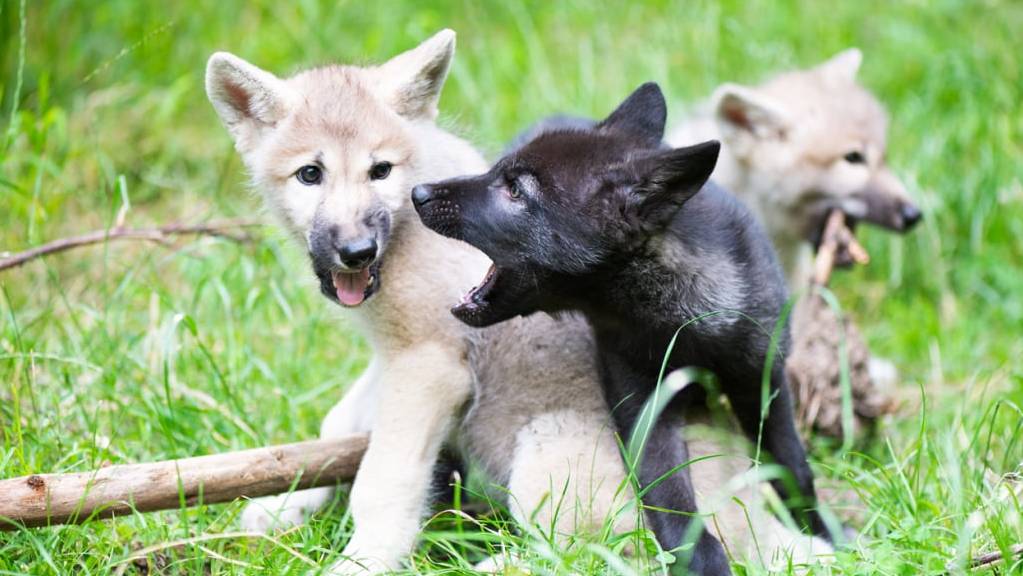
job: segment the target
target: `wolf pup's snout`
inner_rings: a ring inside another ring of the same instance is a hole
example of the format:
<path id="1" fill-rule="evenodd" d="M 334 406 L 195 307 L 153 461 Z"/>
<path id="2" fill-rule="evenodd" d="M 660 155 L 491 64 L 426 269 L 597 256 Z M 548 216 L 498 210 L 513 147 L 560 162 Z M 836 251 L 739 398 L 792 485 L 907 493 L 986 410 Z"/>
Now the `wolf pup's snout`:
<path id="1" fill-rule="evenodd" d="M 375 235 L 363 236 L 352 238 L 343 238 L 338 226 L 321 226 L 314 227 L 309 237 L 309 253 L 323 293 L 345 306 L 351 307 L 360 305 L 378 289 L 379 257 L 380 248 Z"/>
<path id="2" fill-rule="evenodd" d="M 446 181 L 442 184 L 421 184 L 414 187 L 411 194 L 414 207 L 421 220 L 427 227 L 440 234 L 457 239 L 462 239 L 462 223 L 459 216 L 462 210 L 461 202 L 463 198 L 462 190 L 454 190 L 448 185 L 450 181 Z M 465 182 L 470 181 L 463 179 L 458 182 Z"/>
<path id="3" fill-rule="evenodd" d="M 865 190 L 846 199 L 841 205 L 844 211 L 850 216 L 888 229 L 895 232 L 904 233 L 913 229 L 923 218 L 923 214 L 916 204 L 907 198 L 900 187 L 894 190 L 881 186 L 868 186 Z"/>
<path id="4" fill-rule="evenodd" d="M 313 228 L 309 237 L 309 248 L 315 264 L 327 268 L 342 268 L 353 271 L 362 269 L 374 263 L 377 258 L 379 249 L 377 239 L 373 233 L 352 237 L 343 236 L 338 226 L 322 226 Z"/>

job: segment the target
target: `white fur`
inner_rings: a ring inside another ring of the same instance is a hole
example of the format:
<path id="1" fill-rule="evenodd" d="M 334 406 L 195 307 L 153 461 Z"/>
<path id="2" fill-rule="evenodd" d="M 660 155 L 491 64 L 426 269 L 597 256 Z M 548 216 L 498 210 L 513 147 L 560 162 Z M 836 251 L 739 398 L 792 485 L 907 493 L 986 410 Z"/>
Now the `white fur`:
<path id="1" fill-rule="evenodd" d="M 634 528 L 636 516 L 627 506 L 632 496 L 630 491 L 622 490 L 625 475 L 616 441 L 605 409 L 588 412 L 564 411 L 539 414 L 518 431 L 507 489 L 515 498 L 509 503 L 513 516 L 521 522 L 536 522 L 544 532 L 563 537 L 585 530 L 600 527 L 606 519 L 614 519 L 614 529 L 627 531 Z"/>
<path id="2" fill-rule="evenodd" d="M 709 528 L 720 540 L 730 558 L 771 570 L 781 570 L 790 563 L 795 566 L 827 562 L 834 550 L 827 542 L 814 536 L 800 533 L 786 526 L 765 508 L 765 493 L 773 494 L 769 484 L 758 481 L 749 456 L 749 447 L 737 433 L 708 427 L 708 422 L 697 415 L 687 426 L 685 431 L 691 459 L 707 456 L 719 456 L 691 463 L 690 472 L 702 513 L 711 515 L 706 521 Z"/>

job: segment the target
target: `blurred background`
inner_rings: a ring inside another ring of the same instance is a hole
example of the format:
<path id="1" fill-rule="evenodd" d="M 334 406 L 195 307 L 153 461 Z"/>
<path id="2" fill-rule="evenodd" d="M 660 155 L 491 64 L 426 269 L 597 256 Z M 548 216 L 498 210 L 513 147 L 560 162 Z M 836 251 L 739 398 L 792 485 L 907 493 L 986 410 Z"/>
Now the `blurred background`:
<path id="1" fill-rule="evenodd" d="M 0 0 L 0 251 L 19 251 L 49 240 L 110 226 L 127 202 L 129 226 L 259 215 L 261 203 L 248 189 L 239 159 L 203 92 L 204 62 L 216 50 L 228 50 L 281 76 L 320 63 L 378 63 L 448 26 L 459 34 L 455 62 L 440 104 L 442 122 L 486 150 L 490 159 L 522 127 L 555 111 L 602 116 L 641 82 L 659 81 L 671 103 L 671 124 L 725 81 L 756 83 L 779 71 L 816 64 L 852 45 L 865 53 L 859 79 L 882 100 L 891 115 L 888 161 L 926 213 L 922 225 L 904 238 L 862 226 L 859 233 L 873 259 L 870 266 L 838 274 L 833 285 L 845 309 L 856 319 L 875 353 L 893 361 L 901 370 L 900 411 L 852 455 L 815 451 L 823 475 L 851 482 L 864 502 L 859 524 L 870 537 L 856 561 L 889 567 L 940 568 L 956 550 L 998 549 L 1021 537 L 995 515 L 970 524 L 969 515 L 989 505 L 1003 475 L 1019 469 L 1021 449 L 1019 404 L 1023 403 L 1023 131 L 1023 3 L 1007 1 L 859 2 L 763 1 L 544 2 L 394 1 L 34 1 Z M 124 243 L 73 251 L 0 274 L 0 477 L 227 450 L 312 437 L 322 416 L 365 362 L 365 346 L 316 291 L 302 252 L 272 230 L 247 245 L 205 237 L 170 251 L 151 244 Z M 210 511 L 169 513 L 161 526 L 139 519 L 28 535 L 0 536 L 0 569 L 55 574 L 75 566 L 97 573 L 134 544 L 230 525 L 236 507 Z M 328 545 L 305 532 L 291 544 Z"/>

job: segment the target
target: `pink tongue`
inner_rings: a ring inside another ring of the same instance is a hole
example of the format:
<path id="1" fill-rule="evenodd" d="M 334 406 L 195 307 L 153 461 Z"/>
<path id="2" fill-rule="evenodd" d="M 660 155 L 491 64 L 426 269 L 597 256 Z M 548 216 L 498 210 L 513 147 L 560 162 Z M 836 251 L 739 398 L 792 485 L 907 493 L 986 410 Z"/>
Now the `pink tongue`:
<path id="1" fill-rule="evenodd" d="M 358 272 L 353 273 L 335 272 L 333 276 L 333 281 L 338 299 L 343 304 L 347 306 L 355 306 L 361 304 L 365 298 L 365 293 L 369 280 L 370 275 L 368 267 Z"/>

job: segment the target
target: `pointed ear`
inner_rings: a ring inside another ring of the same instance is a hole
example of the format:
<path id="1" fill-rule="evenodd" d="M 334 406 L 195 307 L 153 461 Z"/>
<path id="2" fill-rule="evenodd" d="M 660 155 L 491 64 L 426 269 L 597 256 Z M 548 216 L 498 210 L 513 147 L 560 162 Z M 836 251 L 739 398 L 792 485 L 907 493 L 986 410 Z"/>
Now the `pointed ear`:
<path id="1" fill-rule="evenodd" d="M 827 61 L 817 66 L 815 70 L 824 77 L 825 81 L 836 84 L 847 83 L 851 83 L 855 81 L 857 74 L 862 62 L 862 52 L 857 48 L 850 48 L 834 56 Z"/>
<path id="2" fill-rule="evenodd" d="M 735 84 L 728 83 L 719 87 L 715 92 L 713 98 L 716 119 L 723 139 L 728 143 L 732 153 L 739 157 L 744 157 L 756 140 L 775 138 L 784 135 L 789 127 L 788 119 L 781 106 L 755 89 Z"/>
<path id="3" fill-rule="evenodd" d="M 410 119 L 434 119 L 437 114 L 437 104 L 455 51 L 455 32 L 446 28 L 425 41 L 415 48 L 394 57 L 380 66 L 375 71 L 380 93 L 394 108 L 401 115 Z"/>
<path id="4" fill-rule="evenodd" d="M 249 149 L 262 130 L 273 126 L 287 115 L 289 107 L 289 94 L 284 82 L 275 76 L 229 53 L 219 52 L 212 55 L 208 61 L 206 75 L 206 91 L 209 99 L 223 122 L 235 140 L 240 151 Z"/>
<path id="5" fill-rule="evenodd" d="M 692 146 L 657 152 L 631 161 L 629 167 L 636 182 L 628 191 L 624 211 L 626 218 L 633 220 L 648 230 L 663 226 L 670 222 L 682 205 L 698 192 L 709 179 L 715 167 L 720 148 L 720 142 L 712 140 Z"/>
<path id="6" fill-rule="evenodd" d="M 663 138 L 667 113 L 665 99 L 661 90 L 655 82 L 649 82 L 640 86 L 605 119 L 596 127 L 600 130 L 627 133 L 641 138 L 652 147 L 659 147 Z"/>

